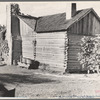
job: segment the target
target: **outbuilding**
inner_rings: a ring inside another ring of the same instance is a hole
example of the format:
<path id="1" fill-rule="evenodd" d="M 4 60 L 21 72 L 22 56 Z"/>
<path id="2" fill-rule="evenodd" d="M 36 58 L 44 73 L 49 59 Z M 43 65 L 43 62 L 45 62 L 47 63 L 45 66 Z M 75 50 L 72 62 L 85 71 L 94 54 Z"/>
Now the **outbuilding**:
<path id="1" fill-rule="evenodd" d="M 42 65 L 44 65 L 55 71 L 56 70 L 60 70 L 64 71 L 66 69 L 67 72 L 75 72 L 84 71 L 81 66 L 78 60 L 78 54 L 80 51 L 81 45 L 80 47 L 80 42 L 83 36 L 93 36 L 96 34 L 100 34 L 100 19 L 96 12 L 93 9 L 93 8 L 78 10 L 78 12 L 76 8 L 77 8 L 75 3 L 73 3 L 72 6 L 72 15 L 71 19 L 66 19 L 66 13 L 63 13 L 45 16 L 39 17 L 37 19 L 37 17 L 22 15 L 12 15 L 10 16 L 15 16 L 17 21 L 16 21 L 12 19 L 14 17 L 11 17 L 11 23 L 14 24 L 16 23 L 16 26 L 20 27 L 19 28 L 13 26 L 15 25 L 11 25 L 11 30 L 17 30 L 18 32 L 16 36 L 18 41 L 16 42 L 20 41 L 19 45 L 20 51 L 17 52 L 16 50 L 18 49 L 14 48 L 12 50 L 14 53 L 11 54 L 13 59 L 12 60 L 18 61 L 20 57 L 21 56 L 26 59 L 26 62 L 24 63 L 31 63 L 31 61 L 29 60 L 37 61 Z M 17 58 L 15 57 L 14 59 L 14 54 L 20 52 Z M 18 40 L 18 37 L 20 37 L 20 40 Z M 16 47 L 16 45 L 11 46 L 14 47 Z M 12 43 L 14 43 L 14 38 Z M 13 28 L 17 28 L 18 29 L 15 29 Z"/>

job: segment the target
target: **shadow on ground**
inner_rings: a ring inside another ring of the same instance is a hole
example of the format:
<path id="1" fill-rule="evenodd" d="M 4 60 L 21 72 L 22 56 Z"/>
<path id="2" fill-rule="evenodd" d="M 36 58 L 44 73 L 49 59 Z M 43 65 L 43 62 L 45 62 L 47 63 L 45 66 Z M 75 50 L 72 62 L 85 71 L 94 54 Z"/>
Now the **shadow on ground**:
<path id="1" fill-rule="evenodd" d="M 39 84 L 43 83 L 56 82 L 58 83 L 58 80 L 52 80 L 48 78 L 42 77 L 44 76 L 32 75 L 33 76 L 29 75 L 25 75 L 11 74 L 0 74 L 0 81 L 3 83 L 12 83 L 10 84 L 19 83 L 23 83 L 27 84 L 25 83 L 32 84 Z"/>

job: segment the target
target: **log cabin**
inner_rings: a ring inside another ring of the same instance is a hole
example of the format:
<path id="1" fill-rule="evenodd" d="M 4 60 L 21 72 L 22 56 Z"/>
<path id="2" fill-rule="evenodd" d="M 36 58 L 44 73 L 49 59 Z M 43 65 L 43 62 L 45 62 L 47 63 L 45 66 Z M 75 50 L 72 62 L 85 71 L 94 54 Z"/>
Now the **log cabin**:
<path id="1" fill-rule="evenodd" d="M 7 39 L 8 39 L 8 43 L 10 48 L 9 57 L 10 63 L 8 64 L 14 64 L 13 60 L 14 61 L 17 63 L 19 61 L 21 56 L 21 62 L 25 63 L 26 64 L 31 64 L 33 60 L 34 61 L 37 61 L 41 64 L 39 65 L 43 65 L 55 71 L 56 70 L 64 71 L 65 70 L 67 72 L 78 72 L 86 70 L 84 68 L 83 70 L 78 60 L 78 54 L 80 51 L 80 42 L 83 36 L 93 36 L 96 34 L 100 34 L 100 19 L 96 12 L 95 12 L 93 8 L 91 8 L 79 10 L 75 9 L 77 8 L 75 3 L 73 3 L 72 6 L 72 10 L 71 17 L 70 19 L 66 19 L 66 13 L 62 13 L 51 15 L 39 17 L 38 18 L 36 17 L 24 15 L 12 15 L 10 10 L 11 9 L 9 5 L 8 10 L 8 19 L 7 23 L 8 27 L 8 31 L 7 31 L 9 35 Z"/>

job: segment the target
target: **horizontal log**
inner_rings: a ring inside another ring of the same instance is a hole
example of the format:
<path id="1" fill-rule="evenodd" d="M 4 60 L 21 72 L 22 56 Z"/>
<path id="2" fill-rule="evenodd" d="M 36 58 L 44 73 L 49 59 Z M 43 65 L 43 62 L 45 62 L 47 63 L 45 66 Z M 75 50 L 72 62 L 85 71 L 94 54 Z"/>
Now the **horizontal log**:
<path id="1" fill-rule="evenodd" d="M 68 60 L 74 61 L 72 60 L 76 61 L 79 59 L 67 57 L 67 61 Z"/>
<path id="2" fill-rule="evenodd" d="M 41 48 L 36 48 L 36 53 L 42 53 L 40 52 L 44 53 L 57 54 L 64 54 L 64 50 L 60 49 L 52 48 L 47 48 L 43 49 Z M 22 50 L 24 52 L 34 52 L 34 48 L 30 47 L 23 47 Z M 18 51 L 20 51 L 19 48 Z"/>
<path id="3" fill-rule="evenodd" d="M 30 55 L 23 55 L 23 57 L 28 58 L 32 60 L 34 60 L 34 56 Z"/>
<path id="4" fill-rule="evenodd" d="M 43 48 L 44 47 L 48 48 L 52 48 L 63 49 L 61 50 L 65 49 L 65 46 L 64 46 L 60 44 L 55 45 L 57 44 L 44 45 L 46 44 L 42 45 L 36 45 L 36 48 Z"/>
<path id="5" fill-rule="evenodd" d="M 78 60 L 78 57 L 73 57 L 75 56 L 71 57 L 68 56 L 68 60 L 71 59 Z"/>
<path id="6" fill-rule="evenodd" d="M 77 38 L 75 37 L 69 37 L 68 39 L 69 41 L 73 41 L 77 42 L 81 41 L 82 38 L 78 37 Z"/>
<path id="7" fill-rule="evenodd" d="M 58 62 L 58 60 L 48 59 L 49 60 L 45 59 L 36 58 L 35 60 L 36 60 L 42 63 L 50 64 L 54 63 L 55 64 L 64 64 L 64 61 L 59 60 Z"/>
<path id="8" fill-rule="evenodd" d="M 79 66 L 70 66 L 66 68 L 71 69 L 77 69 L 75 70 L 80 69 L 82 68 Z"/>
<path id="9" fill-rule="evenodd" d="M 49 44 L 51 45 L 47 44 L 49 45 L 43 44 L 44 45 L 40 44 L 35 46 L 37 47 L 35 48 L 56 48 L 61 49 L 59 48 L 63 49 L 67 46 L 60 44 L 55 45 L 57 44 Z M 30 43 L 26 43 L 22 44 L 22 48 L 24 45 L 24 47 L 29 46 L 30 47 L 34 47 L 34 45 Z"/>
<path id="10" fill-rule="evenodd" d="M 62 55 L 63 56 L 58 55 L 54 55 L 46 54 L 39 54 L 37 55 L 36 53 L 36 59 L 48 59 L 59 60 L 64 61 L 64 56 Z"/>
<path id="11" fill-rule="evenodd" d="M 45 60 L 36 60 L 39 61 L 41 63 L 42 63 L 52 66 L 50 67 L 58 66 L 62 66 L 63 68 L 64 64 L 64 63 L 55 62 L 48 60 L 43 61 Z"/>
<path id="12" fill-rule="evenodd" d="M 72 48 L 74 49 L 75 47 L 75 49 L 78 48 L 80 49 L 82 47 L 74 45 L 73 45 L 69 45 L 68 44 L 69 48 L 73 49 Z"/>
<path id="13" fill-rule="evenodd" d="M 59 54 L 55 54 L 42 52 L 37 52 L 39 53 L 36 52 L 37 55 L 47 55 L 45 56 L 49 55 L 47 56 L 53 56 L 64 57 L 65 55 L 63 53 Z"/>
<path id="14" fill-rule="evenodd" d="M 67 62 L 67 66 L 70 68 L 80 68 L 81 65 L 79 64 L 74 64 L 76 65 L 68 64 Z"/>
<path id="15" fill-rule="evenodd" d="M 74 57 L 72 58 L 78 58 L 78 54 L 74 55 L 72 54 L 68 54 L 68 57 L 70 58 Z"/>
<path id="16" fill-rule="evenodd" d="M 27 52 L 24 51 L 21 53 L 29 55 L 35 55 L 33 53 L 35 52 L 31 51 L 33 52 L 25 51 Z"/>
<path id="17" fill-rule="evenodd" d="M 68 68 L 68 71 L 71 72 L 77 72 L 81 71 L 81 68 L 76 68 L 72 69 Z"/>
<path id="18" fill-rule="evenodd" d="M 80 69 L 82 67 L 80 65 L 76 66 L 78 65 L 67 65 L 68 67 L 68 69 L 77 69 L 75 68 L 79 69 L 78 68 Z"/>
<path id="19" fill-rule="evenodd" d="M 68 61 L 67 64 L 70 65 L 80 65 L 80 63 L 78 62 L 72 61 L 74 62 Z"/>
<path id="20" fill-rule="evenodd" d="M 33 37 L 34 39 L 34 36 L 35 38 L 37 33 L 32 33 L 34 34 L 29 34 L 28 36 L 24 34 L 25 35 L 21 35 L 22 38 L 25 38 L 30 37 L 28 38 Z"/>
<path id="21" fill-rule="evenodd" d="M 47 45 L 52 44 L 62 44 L 64 47 L 65 41 L 64 39 L 48 39 L 50 40 L 46 39 L 37 39 L 37 45 L 43 44 L 41 45 L 46 44 L 46 45 L 49 44 Z"/>
<path id="22" fill-rule="evenodd" d="M 63 50 L 59 48 L 60 49 L 56 48 L 48 48 L 45 47 L 41 48 L 36 48 L 36 52 L 38 53 L 39 52 L 49 53 L 54 54 L 64 54 L 64 48 Z"/>
<path id="23" fill-rule="evenodd" d="M 22 40 L 22 42 L 27 41 L 35 40 L 37 38 L 35 37 L 23 37 Z"/>
<path id="24" fill-rule="evenodd" d="M 68 55 L 78 56 L 78 52 L 68 52 Z"/>
<path id="25" fill-rule="evenodd" d="M 24 52 L 22 53 L 23 57 L 30 58 L 34 59 L 34 54 L 30 53 L 26 53 Z"/>
<path id="26" fill-rule="evenodd" d="M 48 36 L 43 36 L 45 37 L 41 36 L 36 36 L 37 39 L 63 39 L 66 40 L 64 39 L 68 40 L 69 39 L 65 36 L 61 36 L 63 35 L 57 37 L 56 35 L 50 37 Z"/>
<path id="27" fill-rule="evenodd" d="M 82 45 L 79 43 L 77 43 L 73 42 L 75 43 L 68 43 L 69 46 L 76 46 L 80 47 Z"/>
<path id="28" fill-rule="evenodd" d="M 68 63 L 73 63 L 71 64 L 75 63 L 75 64 L 80 62 L 77 60 L 75 60 L 71 61 L 73 60 L 68 60 Z"/>
<path id="29" fill-rule="evenodd" d="M 64 38 L 66 35 L 66 31 L 64 32 L 56 32 L 44 33 L 37 34 L 37 38 L 49 38 L 47 37 L 52 38 Z"/>
<path id="30" fill-rule="evenodd" d="M 71 38 L 76 39 L 74 38 L 79 39 L 80 39 L 84 37 L 84 36 L 76 34 L 68 34 L 68 38 L 70 39 Z"/>
<path id="31" fill-rule="evenodd" d="M 68 64 L 67 62 L 67 66 L 71 68 L 80 67 L 80 64 Z"/>
<path id="32" fill-rule="evenodd" d="M 30 55 L 34 56 L 34 51 L 30 51 L 26 50 L 28 51 L 23 50 L 22 54 L 25 55 Z"/>
<path id="33" fill-rule="evenodd" d="M 77 51 L 72 51 L 74 52 L 70 51 L 72 52 L 68 51 L 68 54 L 71 55 L 78 55 L 79 52 Z"/>
<path id="34" fill-rule="evenodd" d="M 34 50 L 33 46 L 29 45 L 23 45 L 22 48 L 24 50 L 28 49 L 26 50 L 32 50 L 33 51 Z"/>

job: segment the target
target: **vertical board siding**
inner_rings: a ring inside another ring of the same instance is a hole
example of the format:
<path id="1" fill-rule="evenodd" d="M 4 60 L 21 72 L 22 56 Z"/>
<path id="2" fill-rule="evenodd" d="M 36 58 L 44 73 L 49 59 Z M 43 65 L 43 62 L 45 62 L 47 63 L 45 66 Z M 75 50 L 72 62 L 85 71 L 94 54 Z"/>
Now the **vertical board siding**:
<path id="1" fill-rule="evenodd" d="M 92 35 L 99 34 L 100 34 L 100 24 L 95 16 L 94 15 L 92 20 L 93 24 L 93 32 L 94 34 Z"/>
<path id="2" fill-rule="evenodd" d="M 70 29 L 70 33 L 79 34 L 87 35 L 91 35 L 100 34 L 100 22 L 95 15 L 91 12 L 88 14 L 83 18 L 72 25 L 71 24 L 69 31 Z"/>
<path id="3" fill-rule="evenodd" d="M 65 46 L 65 40 L 66 32 L 51 32 L 49 33 L 43 33 L 37 34 L 37 35 L 36 39 L 37 37 L 36 53 L 36 60 L 40 62 L 40 63 L 49 64 L 51 67 L 52 63 L 54 66 L 52 67 L 56 67 L 58 66 L 62 67 L 64 66 L 64 62 L 65 54 L 64 56 Z"/>
<path id="4" fill-rule="evenodd" d="M 20 29 L 22 41 L 22 56 L 26 58 L 30 58 L 30 59 L 34 60 L 34 52 L 35 54 L 34 48 L 37 48 L 35 47 L 34 46 L 33 42 L 34 42 L 36 38 L 36 34 L 33 29 L 29 27 L 26 23 L 21 20 L 20 21 Z"/>

